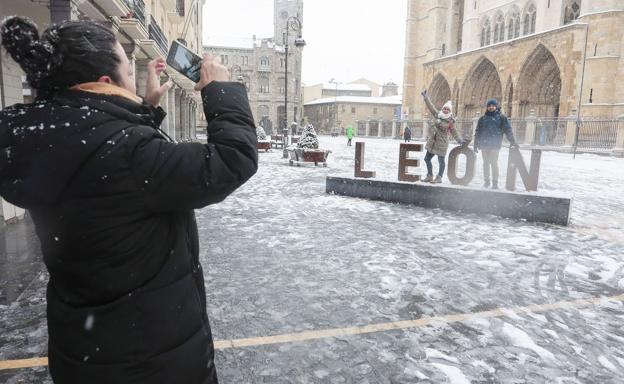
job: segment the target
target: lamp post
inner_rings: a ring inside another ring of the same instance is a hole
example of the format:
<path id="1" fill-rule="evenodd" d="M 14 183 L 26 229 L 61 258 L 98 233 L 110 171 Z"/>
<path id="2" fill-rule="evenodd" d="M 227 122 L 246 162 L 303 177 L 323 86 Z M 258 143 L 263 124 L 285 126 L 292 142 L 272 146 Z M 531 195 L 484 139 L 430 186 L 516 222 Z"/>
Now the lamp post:
<path id="1" fill-rule="evenodd" d="M 330 127 L 330 134 L 332 134 L 333 129 L 336 128 L 337 130 L 338 112 L 338 106 L 337 102 L 338 92 L 338 86 L 340 83 L 334 80 L 336 79 L 333 78 L 331 79 L 330 79 L 329 83 L 335 85 L 335 94 L 334 107 L 335 111 L 332 127 Z"/>
<path id="2" fill-rule="evenodd" d="M 288 119 L 288 66 L 289 44 L 289 32 L 291 29 L 297 33 L 297 37 L 294 41 L 295 47 L 300 48 L 304 47 L 306 43 L 305 42 L 301 35 L 302 28 L 302 24 L 298 17 L 292 16 L 286 20 L 285 31 L 285 39 L 284 43 L 285 49 L 285 70 L 284 101 L 284 119 L 283 142 L 283 158 L 287 158 L 288 156 L 287 148 L 289 128 Z"/>

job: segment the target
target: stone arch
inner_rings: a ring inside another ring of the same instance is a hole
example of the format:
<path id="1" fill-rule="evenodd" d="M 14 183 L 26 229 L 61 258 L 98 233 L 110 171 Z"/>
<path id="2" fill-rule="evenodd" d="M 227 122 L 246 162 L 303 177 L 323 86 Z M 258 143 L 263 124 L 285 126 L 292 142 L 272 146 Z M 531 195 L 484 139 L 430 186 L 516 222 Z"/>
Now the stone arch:
<path id="1" fill-rule="evenodd" d="M 469 71 L 463 86 L 463 96 L 462 101 L 463 107 L 463 111 L 462 115 L 466 117 L 473 117 L 477 111 L 481 111 L 485 108 L 485 104 L 488 99 L 495 98 L 499 101 L 502 99 L 502 90 L 501 81 L 495 65 L 483 55 L 473 66 L 471 70 Z"/>
<path id="2" fill-rule="evenodd" d="M 449 84 L 445 77 L 442 74 L 438 73 L 434 78 L 429 88 L 430 97 L 436 108 L 441 108 L 446 101 L 451 100 L 451 92 Z"/>
<path id="3" fill-rule="evenodd" d="M 517 98 L 519 106 L 519 112 L 515 115 L 524 116 L 528 115 L 531 109 L 534 109 L 537 116 L 548 117 L 554 117 L 558 116 L 561 93 L 561 76 L 559 66 L 554 56 L 544 45 L 539 44 L 527 58 L 524 63 L 521 70 L 517 85 Z"/>
<path id="4" fill-rule="evenodd" d="M 267 134 L 273 134 L 273 125 L 272 121 L 270 117 L 270 110 L 269 106 L 265 105 L 259 105 L 257 114 L 256 121 L 258 121 L 258 125 L 262 126 Z"/>
<path id="5" fill-rule="evenodd" d="M 514 90 L 513 81 L 511 75 L 508 78 L 505 89 L 503 106 L 503 110 L 506 116 L 512 117 L 513 111 L 513 104 L 514 96 L 513 98 Z"/>

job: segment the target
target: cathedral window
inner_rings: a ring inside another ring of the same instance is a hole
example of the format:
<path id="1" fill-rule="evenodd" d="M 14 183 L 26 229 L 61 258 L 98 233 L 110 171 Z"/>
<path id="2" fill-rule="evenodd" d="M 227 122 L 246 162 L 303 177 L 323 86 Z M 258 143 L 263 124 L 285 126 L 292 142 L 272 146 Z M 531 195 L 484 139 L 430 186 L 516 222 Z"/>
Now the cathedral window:
<path id="1" fill-rule="evenodd" d="M 493 37 L 493 42 L 494 44 L 505 40 L 504 37 L 505 28 L 503 15 L 499 13 L 496 17 L 496 18 Z"/>
<path id="2" fill-rule="evenodd" d="M 580 1 L 570 1 L 572 2 L 568 2 L 568 4 L 565 8 L 564 12 L 564 25 L 567 24 L 571 23 L 575 21 L 579 18 L 580 14 Z"/>
<path id="3" fill-rule="evenodd" d="M 534 4 L 531 4 L 528 8 L 525 14 L 524 19 L 524 24 L 523 35 L 526 35 L 535 33 L 536 19 L 536 9 Z"/>
<path id="4" fill-rule="evenodd" d="M 520 16 L 518 12 L 519 11 L 514 10 L 511 14 L 508 19 L 507 32 L 507 40 L 519 37 L 520 33 Z"/>
<path id="5" fill-rule="evenodd" d="M 490 45 L 491 37 L 491 28 L 490 21 L 489 19 L 485 19 L 482 25 L 481 32 L 481 47 L 485 46 Z"/>

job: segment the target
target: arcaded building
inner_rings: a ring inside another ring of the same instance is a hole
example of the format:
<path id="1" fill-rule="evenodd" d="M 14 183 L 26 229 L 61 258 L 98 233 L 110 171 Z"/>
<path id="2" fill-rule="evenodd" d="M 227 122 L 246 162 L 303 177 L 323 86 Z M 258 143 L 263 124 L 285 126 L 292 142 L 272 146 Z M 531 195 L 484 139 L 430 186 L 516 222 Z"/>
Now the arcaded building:
<path id="1" fill-rule="evenodd" d="M 411 119 L 419 119 L 427 115 L 420 94 L 426 88 L 436 104 L 440 105 L 446 100 L 453 100 L 457 116 L 469 118 L 484 110 L 486 99 L 495 98 L 501 102 L 503 111 L 511 117 L 522 118 L 532 114 L 539 117 L 562 117 L 574 115 L 580 110 L 580 115 L 586 117 L 614 118 L 624 114 L 624 84 L 617 79 L 624 79 L 624 0 L 409 0 L 405 50 L 403 112 Z"/>

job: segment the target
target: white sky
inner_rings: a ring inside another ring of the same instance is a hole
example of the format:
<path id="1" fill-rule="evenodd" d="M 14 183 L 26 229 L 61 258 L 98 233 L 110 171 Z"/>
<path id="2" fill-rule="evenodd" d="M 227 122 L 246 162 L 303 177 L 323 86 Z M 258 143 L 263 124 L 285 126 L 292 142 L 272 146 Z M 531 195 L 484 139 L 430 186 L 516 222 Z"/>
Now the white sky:
<path id="1" fill-rule="evenodd" d="M 406 0 L 388 0 L 382 1 L 360 0 L 304 0 L 303 23 L 303 36 L 307 44 L 303 52 L 302 81 L 306 84 L 314 84 L 328 81 L 333 78 L 340 82 L 347 82 L 363 77 L 379 83 L 390 81 L 402 86 L 405 32 L 407 5 Z M 252 35 L 256 34 L 258 38 L 273 36 L 273 0 L 207 0 L 204 9 L 204 45 L 249 45 Z"/>

